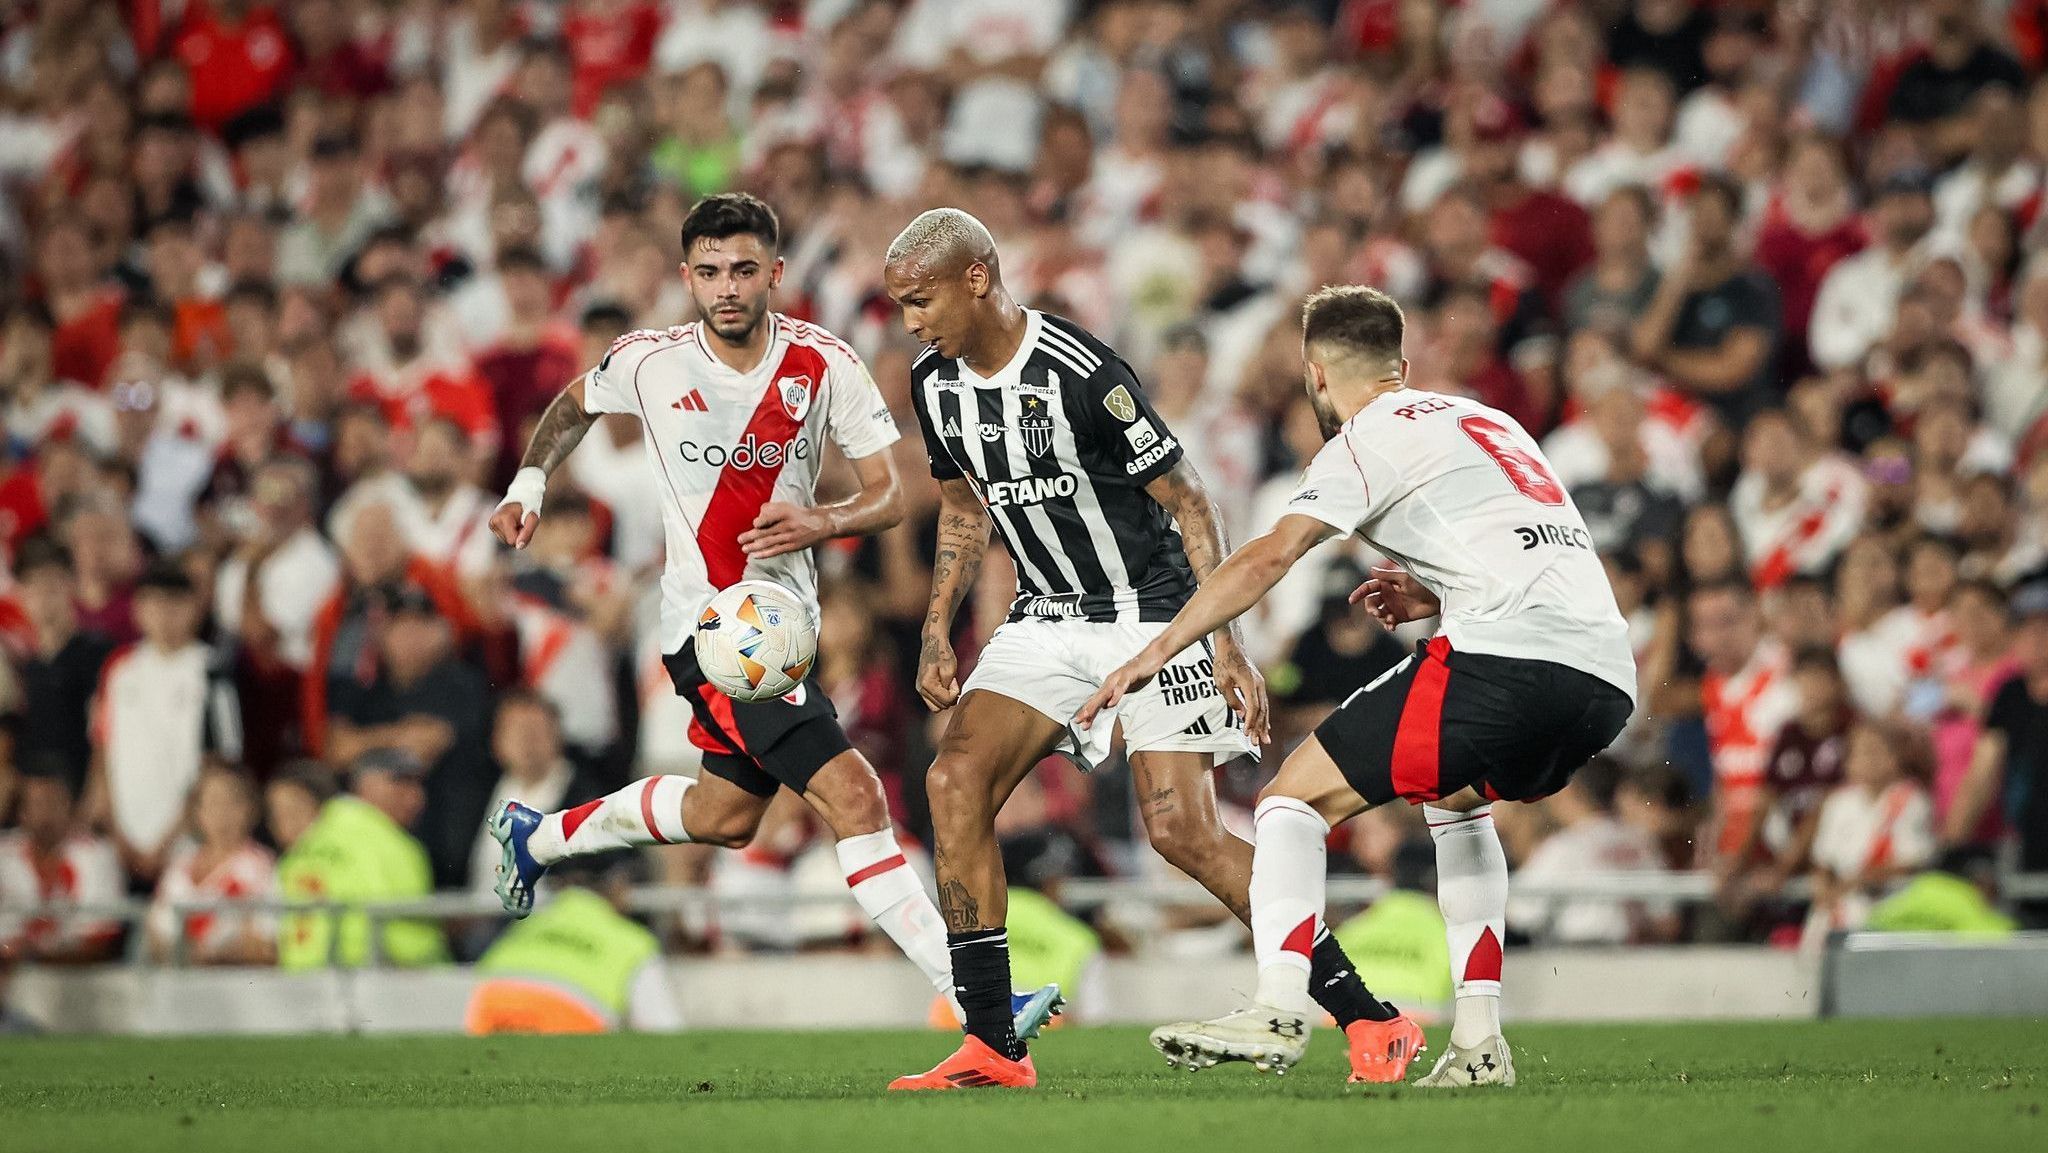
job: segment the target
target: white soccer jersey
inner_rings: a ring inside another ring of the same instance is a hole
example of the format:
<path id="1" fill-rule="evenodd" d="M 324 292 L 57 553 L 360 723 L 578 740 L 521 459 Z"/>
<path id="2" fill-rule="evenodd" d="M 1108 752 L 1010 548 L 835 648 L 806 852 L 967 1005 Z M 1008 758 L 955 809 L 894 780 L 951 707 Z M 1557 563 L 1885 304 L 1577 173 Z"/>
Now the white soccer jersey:
<path id="1" fill-rule="evenodd" d="M 713 593 L 744 579 L 765 579 L 790 587 L 815 609 L 815 566 L 809 549 L 768 559 L 749 559 L 737 542 L 767 502 L 811 505 L 826 437 L 853 460 L 885 451 L 900 436 L 892 416 L 862 361 L 848 345 L 820 327 L 770 313 L 770 344 L 759 365 L 739 374 L 712 355 L 698 324 L 626 333 L 585 377 L 585 411 L 639 416 L 663 495 L 666 548 L 661 625 L 664 652 L 677 653 L 690 635 L 697 616 Z"/>
<path id="2" fill-rule="evenodd" d="M 1357 414 L 1316 455 L 1285 512 L 1307 515 L 1347 533 L 1357 532 L 1376 549 L 1399 563 L 1442 600 L 1441 631 L 1455 650 L 1563 663 L 1609 682 L 1636 698 L 1636 674 L 1628 631 L 1582 518 L 1533 440 L 1510 416 L 1466 398 L 1402 388 L 1380 396 Z"/>

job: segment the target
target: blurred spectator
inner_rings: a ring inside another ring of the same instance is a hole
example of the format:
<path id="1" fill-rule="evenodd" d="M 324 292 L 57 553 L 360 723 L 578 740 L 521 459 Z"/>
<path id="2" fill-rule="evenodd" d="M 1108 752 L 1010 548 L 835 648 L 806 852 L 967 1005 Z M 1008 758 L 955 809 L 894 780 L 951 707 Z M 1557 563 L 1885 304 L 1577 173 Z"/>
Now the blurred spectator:
<path id="1" fill-rule="evenodd" d="M 1324 574 L 1317 617 L 1297 638 L 1283 660 L 1270 669 L 1268 687 L 1275 713 L 1276 741 L 1284 747 L 1307 736 L 1345 697 L 1399 663 L 1410 650 L 1379 624 L 1363 606 L 1349 603 L 1350 594 L 1366 580 L 1366 573 L 1349 563 L 1333 564 Z"/>
<path id="2" fill-rule="evenodd" d="M 187 964 L 268 964 L 276 958 L 275 919 L 271 914 L 222 910 L 178 915 L 181 903 L 201 901 L 267 901 L 277 893 L 276 857 L 253 838 L 260 814 L 254 780 L 237 770 L 214 768 L 202 773 L 192 793 L 191 814 L 192 837 L 180 841 L 171 852 L 156 889 L 146 926 L 151 956 L 161 960 L 181 955 Z"/>
<path id="3" fill-rule="evenodd" d="M 1771 751 L 1759 799 L 1760 819 L 1752 823 L 1742 845 L 1720 862 L 1721 908 L 1739 924 L 1747 920 L 1758 905 L 1775 902 L 1789 880 L 1805 874 L 1810 867 L 1812 846 L 1823 803 L 1843 779 L 1847 729 L 1854 716 L 1833 658 L 1825 652 L 1806 652 L 1799 656 L 1794 671 L 1799 698 L 1797 715 L 1779 730 Z"/>
<path id="4" fill-rule="evenodd" d="M 426 590 L 439 614 L 459 635 L 469 632 L 471 613 L 446 573 L 425 559 L 411 554 L 397 511 L 386 501 L 362 501 L 352 514 L 347 535 L 342 541 L 342 582 L 313 620 L 311 656 L 303 682 L 301 702 L 306 749 L 317 754 L 326 751 L 329 696 L 347 685 L 364 692 L 376 680 L 382 624 L 393 597 L 407 585 Z M 439 750 L 428 750 L 423 759 L 430 760 Z"/>
<path id="5" fill-rule="evenodd" d="M 508 482 L 533 425 L 553 397 L 583 368 L 573 333 L 554 322 L 548 271 L 538 254 L 527 248 L 499 254 L 496 268 L 506 306 L 506 322 L 496 342 L 476 357 L 475 369 L 496 399 L 500 459 L 491 477 L 497 486 Z M 468 335 L 471 342 L 482 343 L 487 337 L 472 327 Z M 619 333 L 617 329 L 606 338 L 606 344 Z"/>
<path id="6" fill-rule="evenodd" d="M 1890 118 L 1921 131 L 1923 147 L 1945 165 L 1966 153 L 1974 134 L 1968 114 L 1972 97 L 1990 85 L 2003 85 L 2016 94 L 2026 87 L 2026 75 L 2013 57 L 1987 40 L 1984 7 L 1975 0 L 1930 0 L 1921 9 L 1932 30 L 1923 52 L 1901 71 L 1891 90 L 1888 106 Z"/>
<path id="7" fill-rule="evenodd" d="M 113 958 L 121 940 L 121 923 L 104 915 L 107 907 L 123 898 L 123 876 L 114 847 L 104 839 L 77 830 L 72 788 L 61 776 L 28 776 L 21 782 L 16 829 L 0 834 L 0 909 L 0 949 L 9 959 L 59 965 L 92 963 Z M 88 907 L 79 911 L 67 910 L 67 905 Z"/>
<path id="8" fill-rule="evenodd" d="M 1845 782 L 1830 793 L 1821 810 L 1812 846 L 1815 894 L 1806 929 L 1808 942 L 1816 942 L 1828 933 L 1860 927 L 1875 900 L 1893 880 L 1912 874 L 1931 860 L 1936 849 L 1931 806 L 1922 786 L 1905 776 L 1905 759 L 1913 746 L 1901 734 L 1878 722 L 1863 721 L 1849 731 L 1844 760 Z"/>
<path id="9" fill-rule="evenodd" d="M 915 720 L 915 702 L 898 677 L 898 655 L 866 605 L 874 589 L 851 582 L 828 584 L 820 596 L 821 623 L 817 683 L 831 698 L 850 740 L 875 769 L 883 783 L 893 822 L 908 828 L 912 806 L 904 795 L 913 767 L 909 762 L 909 736 Z"/>
<path id="10" fill-rule="evenodd" d="M 1384 874 L 1391 888 L 1363 912 L 1342 922 L 1332 931 L 1356 966 L 1361 979 L 1376 982 L 1372 987 L 1403 1005 L 1439 1012 L 1453 1000 L 1448 948 L 1444 941 L 1443 919 L 1437 903 L 1434 851 L 1414 838 L 1394 841 L 1395 848 Z M 1379 821 L 1369 813 L 1360 821 Z"/>
<path id="11" fill-rule="evenodd" d="M 1592 219 L 1593 263 L 1569 285 L 1565 295 L 1562 318 L 1568 333 L 1591 327 L 1616 338 L 1625 338 L 1631 322 L 1651 304 L 1659 279 L 1650 259 L 1649 240 L 1658 209 L 1650 193 L 1640 184 L 1623 184 L 1607 193 L 1594 207 Z"/>
<path id="12" fill-rule="evenodd" d="M 1737 233 L 1743 211 L 1743 191 L 1731 177 L 1708 173 L 1686 201 L 1686 236 L 1678 257 L 1660 276 L 1658 290 L 1632 332 L 1633 353 L 1650 367 L 1660 370 L 1677 386 L 1716 411 L 1727 425 L 1737 429 L 1773 400 L 1774 362 L 1782 311 L 1776 284 L 1747 258 Z"/>
<path id="13" fill-rule="evenodd" d="M 373 678 L 340 680 L 330 698 L 329 760 L 353 765 L 374 752 L 396 755 L 424 765 L 425 805 L 419 822 L 404 822 L 418 831 L 431 856 L 435 884 L 456 888 L 466 883 L 476 819 L 487 809 L 491 787 L 486 730 L 487 699 L 483 677 L 454 653 L 452 630 L 430 595 L 416 586 L 400 586 L 373 605 L 375 641 L 368 651 L 377 667 Z"/>
<path id="14" fill-rule="evenodd" d="M 320 761 L 302 760 L 283 767 L 264 789 L 264 826 L 269 840 L 281 852 L 288 852 L 314 823 L 326 802 L 337 793 L 334 773 Z"/>
<path id="15" fill-rule="evenodd" d="M 1869 217 L 1870 247 L 1836 262 L 1822 281 L 1808 323 L 1812 363 L 1825 371 L 1861 366 L 1864 358 L 1890 334 L 1898 305 L 1907 284 L 1930 256 L 1926 241 L 1935 222 L 1930 180 L 1923 171 L 1909 170 L 1889 175 L 1880 185 Z"/>
<path id="16" fill-rule="evenodd" d="M 554 499 L 530 543 L 510 566 L 508 590 L 493 603 L 509 619 L 520 649 L 520 682 L 543 696 L 556 711 L 561 736 L 577 760 L 587 764 L 599 761 L 620 735 L 615 653 L 629 639 L 635 600 L 631 589 L 598 546 L 600 531 L 594 508 L 580 493 L 570 491 Z"/>
<path id="17" fill-rule="evenodd" d="M 331 537 L 345 540 L 350 534 L 353 511 L 364 504 L 383 504 L 400 519 L 408 548 L 414 556 L 462 580 L 475 580 L 487 573 L 499 551 L 485 524 L 496 500 L 469 479 L 474 467 L 464 430 L 448 418 L 437 416 L 424 419 L 411 436 L 411 453 L 402 471 L 387 472 L 358 482 L 336 504 L 327 521 Z"/>
<path id="18" fill-rule="evenodd" d="M 1865 485 L 1857 469 L 1843 458 L 1817 453 L 1798 423 L 1780 410 L 1759 413 L 1743 433 L 1742 470 L 1729 497 L 1729 507 L 1741 536 L 1751 579 L 1761 591 L 1778 587 L 1794 574 L 1814 575 L 1828 569 L 1860 528 L 1865 512 Z"/>
<path id="19" fill-rule="evenodd" d="M 1944 823 L 1943 838 L 1949 844 L 1967 844 L 1990 812 L 2003 810 L 2017 837 L 2020 869 L 2029 873 L 2048 869 L 2048 586 L 2032 583 L 2015 594 L 2011 610 L 2018 623 L 2013 651 L 2019 667 L 1994 695 L 1966 778 L 1957 790 Z M 2048 923 L 2041 901 L 2022 906 L 2022 920 L 2030 927 Z"/>
<path id="20" fill-rule="evenodd" d="M 1655 842 L 1642 828 L 1617 820 L 1612 806 L 1623 770 L 1615 763 L 1600 757 L 1578 772 L 1568 787 L 1543 803 L 1559 826 L 1522 861 L 1517 875 L 1523 880 L 1558 881 L 1662 870 L 1662 861 Z M 1680 928 L 1676 911 L 1663 903 L 1591 898 L 1564 900 L 1527 897 L 1510 904 L 1509 925 L 1541 944 L 1608 945 L 1671 940 Z"/>
<path id="21" fill-rule="evenodd" d="M 465 1012 L 465 1031 L 474 1037 L 501 1033 L 580 1034 L 629 1029 L 636 1032 L 675 1032 L 684 1025 L 654 934 L 628 916 L 622 905 L 623 877 L 574 866 L 551 878 L 560 888 L 527 919 L 514 924 L 476 962 L 479 979 Z"/>
<path id="22" fill-rule="evenodd" d="M 1758 610 L 1744 586 L 1724 581 L 1696 588 L 1689 599 L 1689 643 L 1705 664 L 1700 693 L 1714 776 L 1714 832 L 1707 845 L 1717 858 L 1733 854 L 1749 839 L 1751 824 L 1760 818 L 1759 806 L 1772 740 L 1798 708 L 1798 694 L 1792 678 L 1791 656 L 1777 640 L 1763 637 Z"/>
<path id="23" fill-rule="evenodd" d="M 536 693 L 515 691 L 501 696 L 495 710 L 490 751 L 500 775 L 477 819 L 468 872 L 470 889 L 484 893 L 491 891 L 502 856 L 501 846 L 482 829 L 482 822 L 506 800 L 515 800 L 549 813 L 566 809 L 610 791 L 605 783 L 579 771 L 563 754 L 559 719 L 552 703 Z"/>
<path id="24" fill-rule="evenodd" d="M 105 664 L 93 703 L 94 766 L 84 808 L 87 820 L 110 833 L 131 881 L 154 885 L 185 826 L 192 790 L 204 767 L 236 764 L 240 761 L 242 721 L 234 685 L 210 648 L 198 640 L 200 610 L 190 576 L 173 563 L 161 562 L 146 574 L 137 591 L 135 608 L 141 640 L 116 652 Z"/>
<path id="25" fill-rule="evenodd" d="M 1948 614 L 1956 642 L 1938 663 L 1945 696 L 1932 729 L 1934 769 L 1931 785 L 1937 820 L 1946 828 L 1967 779 L 1988 710 L 1997 693 L 2021 668 L 2013 653 L 2012 623 L 2005 594 L 1996 586 L 1979 580 L 1958 583 L 1951 595 Z M 1966 831 L 1960 841 L 1970 845 L 1989 846 L 1995 844 L 2003 828 L 2002 814 L 1995 809 L 1985 812 L 1974 829 Z"/>
<path id="26" fill-rule="evenodd" d="M 359 153 L 353 138 L 345 135 L 325 135 L 313 142 L 308 165 L 305 205 L 300 216 L 280 234 L 277 244 L 276 275 L 280 284 L 318 286 L 333 282 L 350 256 L 387 219 L 389 210 L 382 198 L 369 191 L 363 178 Z"/>
<path id="27" fill-rule="evenodd" d="M 1755 250 L 1758 266 L 1778 283 L 1784 313 L 1779 351 L 1785 376 L 1798 376 L 1814 365 L 1809 353 L 1809 328 L 1823 280 L 1837 262 L 1861 250 L 1867 242 L 1865 225 L 1858 213 L 1840 149 L 1832 140 L 1805 135 L 1791 145 L 1779 183 L 1758 227 Z"/>
<path id="28" fill-rule="evenodd" d="M 230 643 L 246 716 L 250 763 L 266 769 L 308 739 L 300 733 L 298 702 L 314 657 L 315 625 L 324 604 L 333 596 L 341 577 L 339 560 L 311 521 L 318 478 L 303 460 L 288 457 L 267 463 L 255 477 L 246 518 L 235 527 L 233 551 L 222 562 L 215 581 L 213 619 Z"/>
<path id="29" fill-rule="evenodd" d="M 278 863 L 278 890 L 291 903 L 329 906 L 323 909 L 287 914 L 279 924 L 278 963 L 286 970 L 365 966 L 373 949 L 369 919 L 355 904 L 428 896 L 435 887 L 427 852 L 406 829 L 417 822 L 425 806 L 424 765 L 404 752 L 386 749 L 369 752 L 350 767 L 349 792 L 324 801 L 317 817 L 290 846 Z M 441 928 L 428 921 L 389 920 L 375 946 L 384 964 L 409 967 L 435 964 L 447 959 Z"/>
<path id="30" fill-rule="evenodd" d="M 1952 933 L 1986 937 L 2006 937 L 2015 931 L 2018 924 L 1995 907 L 1997 877 L 1994 863 L 1984 852 L 1964 849 L 1946 852 L 1936 867 L 1921 872 L 1872 908 L 1863 928 L 1881 932 Z"/>
<path id="31" fill-rule="evenodd" d="M 15 666 L 21 689 L 13 726 L 13 760 L 24 774 L 60 777 L 74 797 L 84 788 L 93 755 L 88 717 L 101 669 L 114 647 L 105 637 L 81 629 L 75 605 L 75 577 L 69 552 L 45 536 L 26 541 L 13 561 L 18 600 L 33 642 Z"/>

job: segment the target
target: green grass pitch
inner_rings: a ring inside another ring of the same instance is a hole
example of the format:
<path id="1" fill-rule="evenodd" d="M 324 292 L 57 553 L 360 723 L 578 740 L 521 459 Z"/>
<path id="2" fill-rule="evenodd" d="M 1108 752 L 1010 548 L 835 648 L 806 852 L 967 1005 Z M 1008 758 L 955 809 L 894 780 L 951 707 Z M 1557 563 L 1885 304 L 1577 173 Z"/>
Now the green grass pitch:
<path id="1" fill-rule="evenodd" d="M 0 1041 L 0 1147 L 14 1153 L 79 1150 L 450 1151 L 758 1150 L 1049 1153 L 1056 1150 L 1659 1150 L 1770 1151 L 2048 1148 L 2048 1021 L 1935 1021 L 1511 1027 L 1521 1084 L 1516 1089 L 1435 1093 L 1407 1087 L 1346 1087 L 1339 1034 L 1319 1031 L 1306 1062 L 1281 1079 L 1238 1065 L 1191 1073 L 1169 1070 L 1134 1028 L 1060 1029 L 1036 1045 L 1040 1089 L 892 1096 L 881 1091 L 889 1076 L 929 1066 L 951 1047 L 940 1033 L 704 1033 L 665 1038 L 28 1039 Z"/>

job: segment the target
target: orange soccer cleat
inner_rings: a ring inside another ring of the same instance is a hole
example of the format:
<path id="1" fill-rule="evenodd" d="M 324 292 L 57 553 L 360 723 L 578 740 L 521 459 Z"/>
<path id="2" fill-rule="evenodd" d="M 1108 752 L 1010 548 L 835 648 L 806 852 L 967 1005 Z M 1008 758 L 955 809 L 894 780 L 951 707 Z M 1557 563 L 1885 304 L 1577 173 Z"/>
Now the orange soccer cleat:
<path id="1" fill-rule="evenodd" d="M 900 1077 L 890 1083 L 889 1090 L 943 1090 L 1002 1087 L 1025 1088 L 1035 1087 L 1037 1080 L 1035 1070 L 1028 1055 L 1018 1060 L 1011 1060 L 998 1053 L 977 1037 L 969 1035 L 955 1053 L 928 1072 Z"/>
<path id="2" fill-rule="evenodd" d="M 1410 1062 L 1426 1048 L 1423 1030 L 1413 1021 L 1404 1015 L 1385 1021 L 1357 1020 L 1345 1028 L 1352 1071 L 1348 1079 L 1349 1083 L 1397 1083 L 1404 1080 Z"/>

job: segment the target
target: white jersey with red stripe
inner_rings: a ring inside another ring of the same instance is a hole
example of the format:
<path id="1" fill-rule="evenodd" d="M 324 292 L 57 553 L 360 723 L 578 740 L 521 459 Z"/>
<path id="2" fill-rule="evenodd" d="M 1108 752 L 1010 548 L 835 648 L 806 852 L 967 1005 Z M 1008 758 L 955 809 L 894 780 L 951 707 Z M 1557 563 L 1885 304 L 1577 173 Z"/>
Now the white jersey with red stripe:
<path id="1" fill-rule="evenodd" d="M 585 409 L 591 413 L 623 413 L 639 416 L 664 500 L 666 552 L 661 619 L 663 652 L 679 652 L 705 603 L 716 591 L 744 579 L 770 580 L 794 590 L 816 612 L 815 566 L 809 549 L 768 559 L 749 558 L 737 542 L 766 504 L 775 501 L 811 506 L 826 439 L 854 461 L 884 451 L 900 436 L 894 420 L 861 358 L 846 343 L 819 327 L 772 312 L 768 317 L 769 345 L 752 371 L 739 373 L 715 357 L 699 324 L 627 333 L 585 377 Z"/>
<path id="2" fill-rule="evenodd" d="M 1379 396 L 1353 417 L 1317 454 L 1284 511 L 1314 517 L 1348 534 L 1356 531 L 1372 546 L 1401 565 L 1441 600 L 1441 633 L 1457 651 L 1557 662 L 1581 670 L 1636 696 L 1636 672 L 1627 626 L 1580 514 L 1533 439 L 1510 416 L 1467 398 L 1403 388 Z"/>

